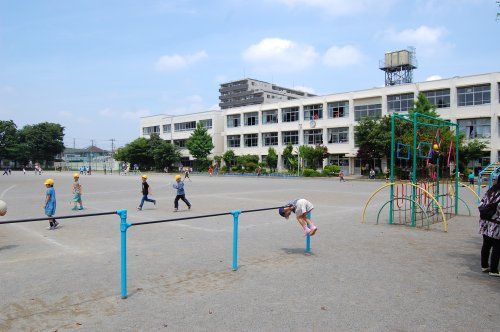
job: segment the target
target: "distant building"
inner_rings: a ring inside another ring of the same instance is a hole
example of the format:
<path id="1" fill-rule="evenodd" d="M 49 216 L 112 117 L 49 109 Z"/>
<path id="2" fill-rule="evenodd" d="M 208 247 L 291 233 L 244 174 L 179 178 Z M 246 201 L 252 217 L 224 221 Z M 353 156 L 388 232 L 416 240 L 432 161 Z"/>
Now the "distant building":
<path id="1" fill-rule="evenodd" d="M 99 148 L 95 146 L 91 146 L 86 148 L 81 149 L 69 148 L 65 148 L 62 155 L 61 159 L 66 162 L 83 162 L 98 161 L 102 161 L 110 157 L 110 152 Z"/>
<path id="2" fill-rule="evenodd" d="M 248 78 L 245 79 L 239 80 L 221 84 L 219 89 L 220 95 L 219 97 L 220 101 L 219 105 L 221 109 L 225 109 L 250 105 L 274 103 L 301 98 L 316 96 L 306 92 L 278 86 L 274 84 Z"/>

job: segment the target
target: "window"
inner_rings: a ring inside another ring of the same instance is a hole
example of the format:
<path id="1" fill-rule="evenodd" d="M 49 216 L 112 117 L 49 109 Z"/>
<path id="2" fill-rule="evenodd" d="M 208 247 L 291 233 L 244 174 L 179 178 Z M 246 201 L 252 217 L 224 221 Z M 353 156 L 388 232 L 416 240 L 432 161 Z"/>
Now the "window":
<path id="1" fill-rule="evenodd" d="M 262 138 L 263 146 L 273 146 L 278 145 L 278 133 L 276 132 L 272 132 L 268 133 L 262 133 Z"/>
<path id="2" fill-rule="evenodd" d="M 148 127 L 143 127 L 143 135 L 159 134 L 160 132 L 160 126 L 152 126 Z"/>
<path id="3" fill-rule="evenodd" d="M 249 113 L 245 113 L 244 116 L 244 125 L 247 126 L 253 126 L 258 125 L 258 112 L 253 112 Z"/>
<path id="4" fill-rule="evenodd" d="M 323 144 L 323 133 L 322 129 L 314 129 L 312 130 L 304 130 L 304 144 L 316 145 Z"/>
<path id="5" fill-rule="evenodd" d="M 349 166 L 349 158 L 345 157 L 345 154 L 333 154 L 328 156 L 328 163 L 331 165 L 337 165 L 342 167 L 342 166 L 346 167 Z"/>
<path id="6" fill-rule="evenodd" d="M 271 110 L 267 111 L 263 111 L 262 114 L 262 122 L 263 124 L 278 123 L 278 117 L 277 119 L 278 111 L 276 110 Z"/>
<path id="7" fill-rule="evenodd" d="M 282 122 L 295 122 L 299 120 L 299 108 L 297 107 L 292 107 L 288 108 L 283 108 L 282 111 Z"/>
<path id="8" fill-rule="evenodd" d="M 258 145 L 258 134 L 245 134 L 244 137 L 244 146 L 247 147 L 257 147 Z"/>
<path id="9" fill-rule="evenodd" d="M 231 128 L 232 127 L 239 127 L 241 122 L 241 115 L 239 114 L 235 114 L 233 115 L 227 115 L 227 127 Z"/>
<path id="10" fill-rule="evenodd" d="M 328 143 L 348 143 L 349 141 L 349 128 L 347 127 L 342 127 L 338 128 L 329 128 L 328 131 Z"/>
<path id="11" fill-rule="evenodd" d="M 228 135 L 227 138 L 227 146 L 230 147 L 234 148 L 236 147 L 240 147 L 240 142 L 241 138 L 240 135 Z"/>
<path id="12" fill-rule="evenodd" d="M 184 139 L 179 139 L 181 140 L 173 140 L 174 145 L 182 149 L 185 149 L 186 147 L 186 141 L 188 140 Z"/>
<path id="13" fill-rule="evenodd" d="M 472 86 L 457 88 L 458 100 L 458 106 L 469 106 L 474 105 L 489 104 L 491 99 L 490 88 L 490 84 L 483 85 Z"/>
<path id="14" fill-rule="evenodd" d="M 349 111 L 349 102 L 347 101 L 341 101 L 337 102 L 332 102 L 327 104 L 328 116 L 329 118 L 333 118 L 348 117 Z"/>
<path id="15" fill-rule="evenodd" d="M 282 132 L 282 144 L 285 145 L 291 144 L 294 145 L 298 145 L 299 143 L 299 132 L 297 131 L 286 131 Z"/>
<path id="16" fill-rule="evenodd" d="M 304 106 L 304 120 L 313 120 L 322 119 L 323 117 L 323 104 L 317 104 L 313 105 L 308 105 Z"/>
<path id="17" fill-rule="evenodd" d="M 175 123 L 174 125 L 174 129 L 176 132 L 189 131 L 194 130 L 196 127 L 196 121 L 189 121 L 191 122 Z"/>
<path id="18" fill-rule="evenodd" d="M 464 133 L 466 139 L 483 138 L 490 138 L 491 134 L 490 127 L 490 118 L 477 118 L 475 119 L 458 120 L 457 123 L 458 123 L 460 132 Z"/>
<path id="19" fill-rule="evenodd" d="M 446 108 L 450 107 L 450 89 L 444 89 L 442 90 L 424 91 L 423 93 L 428 100 L 432 104 L 438 108 Z"/>
<path id="20" fill-rule="evenodd" d="M 363 118 L 366 117 L 376 118 L 380 118 L 382 113 L 381 104 L 372 104 L 370 105 L 365 105 L 355 106 L 354 110 L 355 114 L 355 120 L 358 121 Z"/>
<path id="21" fill-rule="evenodd" d="M 409 93 L 405 94 L 391 95 L 387 96 L 387 101 L 388 111 L 391 112 L 405 112 L 412 108 L 413 108 L 414 98 L 414 94 L 412 93 Z"/>
<path id="22" fill-rule="evenodd" d="M 171 131 L 171 124 L 167 124 L 163 125 L 163 133 L 170 133 Z"/>
<path id="23" fill-rule="evenodd" d="M 205 120 L 200 120 L 199 122 L 203 127 L 203 128 L 207 129 L 211 129 L 212 127 L 212 119 L 207 119 Z"/>

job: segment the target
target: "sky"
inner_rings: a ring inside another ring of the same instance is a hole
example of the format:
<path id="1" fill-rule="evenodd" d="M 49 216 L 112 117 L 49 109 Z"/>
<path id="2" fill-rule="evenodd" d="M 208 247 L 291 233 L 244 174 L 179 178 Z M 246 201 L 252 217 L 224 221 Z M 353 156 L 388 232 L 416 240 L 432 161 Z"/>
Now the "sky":
<path id="1" fill-rule="evenodd" d="M 414 82 L 500 71 L 500 22 L 495 20 L 500 9 L 495 0 L 230 0 L 197 1 L 185 0 L 100 1 L 0 0 L 0 120 L 14 120 L 18 127 L 45 121 L 61 123 L 65 128 L 65 143 L 69 146 L 86 147 L 94 140 L 95 145 L 109 149 L 113 138 L 115 146 L 123 145 L 139 136 L 141 116 L 160 114 L 183 114 L 218 109 L 219 85 L 224 82 L 249 77 L 322 95 L 332 93 L 366 89 L 384 85 L 384 73 L 378 69 L 385 52 L 415 47 L 418 63 L 414 76 Z"/>

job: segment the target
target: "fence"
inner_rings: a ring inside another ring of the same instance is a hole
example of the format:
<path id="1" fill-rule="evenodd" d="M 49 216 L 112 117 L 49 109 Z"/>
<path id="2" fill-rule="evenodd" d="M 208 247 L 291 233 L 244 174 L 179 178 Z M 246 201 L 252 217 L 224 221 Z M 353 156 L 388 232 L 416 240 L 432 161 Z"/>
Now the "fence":
<path id="1" fill-rule="evenodd" d="M 0 224 L 7 224 L 31 222 L 53 219 L 64 219 L 90 217 L 117 214 L 120 218 L 120 233 L 121 237 L 120 246 L 121 246 L 120 253 L 121 287 L 120 291 L 122 300 L 128 297 L 127 290 L 127 230 L 132 227 L 186 220 L 208 218 L 224 216 L 229 215 L 233 215 L 233 231 L 232 254 L 232 270 L 237 272 L 238 266 L 238 232 L 239 216 L 244 213 L 251 213 L 278 209 L 279 207 L 266 208 L 246 210 L 235 210 L 228 212 L 187 217 L 138 222 L 127 223 L 127 210 L 123 210 L 73 215 L 23 219 L 2 221 Z M 311 240 L 309 235 L 307 235 L 305 253 L 311 253 Z M 309 220 L 312 214 L 309 212 L 307 216 Z"/>

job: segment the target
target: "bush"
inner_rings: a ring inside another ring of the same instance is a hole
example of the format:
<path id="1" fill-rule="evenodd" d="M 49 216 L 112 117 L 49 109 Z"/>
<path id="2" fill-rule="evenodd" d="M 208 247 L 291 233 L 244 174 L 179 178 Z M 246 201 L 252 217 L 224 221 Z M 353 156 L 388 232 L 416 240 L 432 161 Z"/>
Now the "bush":
<path id="1" fill-rule="evenodd" d="M 305 170 L 304 168 L 303 175 L 305 177 L 321 177 L 322 175 L 321 173 L 313 169 L 306 168 Z"/>
<path id="2" fill-rule="evenodd" d="M 226 166 L 222 166 L 220 169 L 220 173 L 222 174 L 227 173 L 228 169 Z"/>
<path id="3" fill-rule="evenodd" d="M 327 165 L 329 166 L 325 166 L 323 170 L 323 174 L 326 176 L 338 176 L 338 175 L 340 171 L 340 166 L 336 165 Z"/>
<path id="4" fill-rule="evenodd" d="M 231 166 L 231 171 L 234 172 L 239 172 L 240 171 L 240 167 L 238 166 L 233 166 L 232 168 Z"/>

